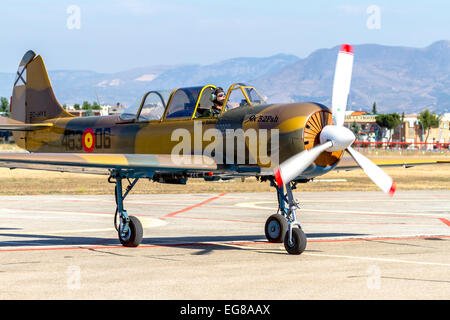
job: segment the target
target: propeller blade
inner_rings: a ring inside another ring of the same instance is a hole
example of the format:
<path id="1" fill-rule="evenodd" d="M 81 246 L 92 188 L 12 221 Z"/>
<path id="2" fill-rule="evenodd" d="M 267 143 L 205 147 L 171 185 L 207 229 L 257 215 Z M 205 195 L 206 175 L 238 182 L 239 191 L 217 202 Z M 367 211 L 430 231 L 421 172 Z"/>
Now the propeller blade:
<path id="1" fill-rule="evenodd" d="M 353 158 L 369 177 L 380 189 L 391 196 L 393 196 L 396 189 L 396 185 L 392 178 L 386 174 L 383 170 L 366 157 L 351 147 L 349 147 L 345 150 L 347 150 Z"/>
<path id="2" fill-rule="evenodd" d="M 337 59 L 335 72 L 333 85 L 332 100 L 332 110 L 333 120 L 334 124 L 338 126 L 342 126 L 344 122 L 347 103 L 350 87 L 352 74 L 353 64 L 353 47 L 347 44 L 343 44 L 340 49 Z"/>
<path id="3" fill-rule="evenodd" d="M 286 160 L 277 167 L 274 172 L 277 185 L 280 187 L 296 178 L 298 176 L 313 163 L 318 156 L 324 151 L 329 148 L 333 146 L 333 144 L 330 140 L 325 143 L 319 145 L 309 150 L 305 150 L 297 154 Z"/>

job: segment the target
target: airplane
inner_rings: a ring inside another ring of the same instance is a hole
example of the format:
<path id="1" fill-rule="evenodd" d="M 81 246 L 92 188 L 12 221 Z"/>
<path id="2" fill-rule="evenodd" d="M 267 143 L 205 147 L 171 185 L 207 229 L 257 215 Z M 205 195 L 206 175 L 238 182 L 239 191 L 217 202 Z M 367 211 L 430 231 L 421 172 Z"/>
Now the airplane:
<path id="1" fill-rule="evenodd" d="M 114 223 L 120 243 L 127 247 L 138 247 L 143 238 L 143 229 L 139 219 L 127 213 L 123 202 L 140 178 L 163 183 L 185 184 L 188 178 L 202 178 L 207 181 L 254 176 L 261 182 L 270 182 L 277 192 L 278 211 L 267 219 L 264 229 L 267 240 L 276 243 L 283 243 L 288 254 L 300 254 L 306 249 L 307 239 L 295 215 L 299 206 L 292 193 L 298 183 L 307 182 L 334 169 L 350 169 L 359 167 L 386 193 L 393 195 L 396 188 L 392 179 L 373 162 L 351 147 L 356 135 L 343 126 L 353 67 L 353 46 L 344 44 L 338 52 L 333 85 L 331 109 L 322 104 L 312 102 L 269 104 L 253 86 L 237 82 L 228 88 L 221 112 L 218 116 L 203 116 L 205 110 L 210 110 L 217 99 L 215 95 L 217 87 L 213 85 L 174 89 L 170 93 L 159 90 L 148 91 L 139 103 L 129 108 L 121 115 L 76 117 L 64 110 L 55 96 L 42 57 L 31 50 L 25 53 L 19 65 L 13 88 L 10 106 L 12 119 L 0 116 L 0 130 L 12 130 L 16 145 L 30 152 L 0 154 L 0 166 L 6 167 L 108 175 L 108 182 L 115 184 L 116 209 Z M 383 165 L 432 164 L 446 161 L 430 159 L 426 161 L 400 159 L 378 164 Z M 346 149 L 355 161 L 350 163 L 342 156 Z M 123 180 L 129 182 L 124 191 Z"/>

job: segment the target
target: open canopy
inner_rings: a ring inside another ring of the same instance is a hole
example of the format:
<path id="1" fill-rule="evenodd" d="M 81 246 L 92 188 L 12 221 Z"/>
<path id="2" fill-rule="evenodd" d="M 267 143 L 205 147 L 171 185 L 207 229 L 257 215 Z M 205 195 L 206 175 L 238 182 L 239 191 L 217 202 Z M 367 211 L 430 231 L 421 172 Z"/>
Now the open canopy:
<path id="1" fill-rule="evenodd" d="M 214 85 L 207 85 L 194 87 L 178 88 L 171 91 L 166 90 L 152 91 L 147 92 L 144 96 L 129 107 L 125 111 L 120 117 L 124 120 L 149 121 L 155 120 L 186 119 L 193 119 L 198 117 L 213 106 L 213 100 L 211 96 L 216 88 Z M 254 87 L 240 83 L 235 83 L 229 87 L 224 104 L 226 106 L 222 111 L 222 113 L 235 108 L 265 103 L 265 99 L 258 93 Z"/>

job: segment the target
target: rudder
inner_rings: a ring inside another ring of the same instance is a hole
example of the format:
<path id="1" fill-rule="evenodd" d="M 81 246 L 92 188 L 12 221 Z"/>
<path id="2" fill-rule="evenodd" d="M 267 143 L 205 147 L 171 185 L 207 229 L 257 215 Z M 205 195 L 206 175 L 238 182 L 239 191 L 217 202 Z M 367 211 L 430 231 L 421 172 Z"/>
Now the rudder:
<path id="1" fill-rule="evenodd" d="M 57 100 L 53 91 L 42 57 L 30 49 L 23 57 L 19 65 L 14 84 L 13 93 L 11 100 L 11 115 L 13 119 L 26 123 L 35 123 L 54 118 L 63 117 L 72 117 L 72 115 L 65 111 Z"/>

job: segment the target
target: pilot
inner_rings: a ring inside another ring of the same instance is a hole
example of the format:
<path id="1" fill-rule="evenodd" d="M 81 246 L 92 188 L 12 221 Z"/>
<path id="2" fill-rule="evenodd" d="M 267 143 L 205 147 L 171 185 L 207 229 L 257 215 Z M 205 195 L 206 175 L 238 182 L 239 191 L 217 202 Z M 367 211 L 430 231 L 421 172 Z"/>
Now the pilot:
<path id="1" fill-rule="evenodd" d="M 211 116 L 218 117 L 220 114 L 224 105 L 224 100 L 225 102 L 226 95 L 222 87 L 217 87 L 214 91 L 211 96 L 211 99 L 213 103 L 213 105 L 211 109 Z"/>

